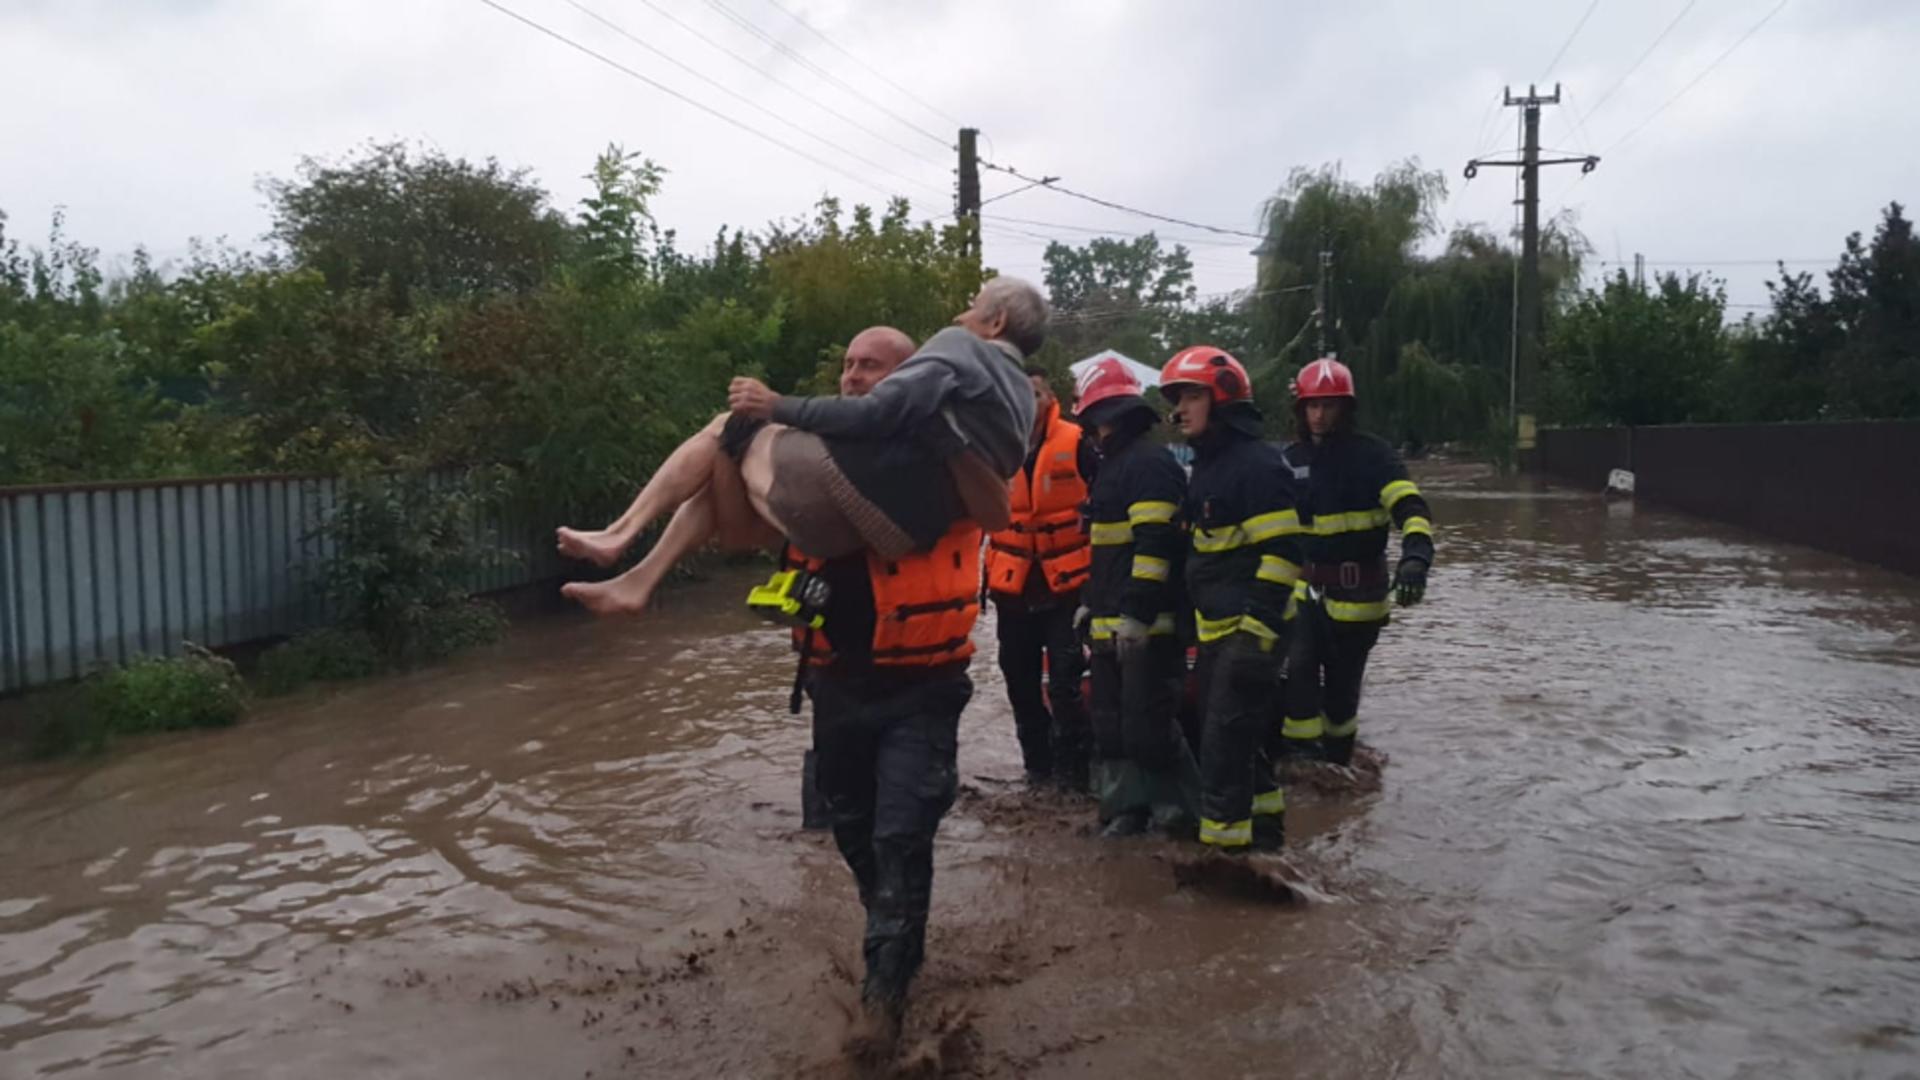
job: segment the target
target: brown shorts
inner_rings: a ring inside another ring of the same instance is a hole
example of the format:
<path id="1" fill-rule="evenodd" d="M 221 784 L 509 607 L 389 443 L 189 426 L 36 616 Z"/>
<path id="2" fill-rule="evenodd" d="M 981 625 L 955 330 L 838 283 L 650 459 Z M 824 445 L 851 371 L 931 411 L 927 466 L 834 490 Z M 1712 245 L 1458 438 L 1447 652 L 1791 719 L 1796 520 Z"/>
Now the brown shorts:
<path id="1" fill-rule="evenodd" d="M 912 552 L 913 540 L 856 489 L 833 461 L 826 444 L 817 434 L 778 426 L 770 432 L 773 479 L 767 497 L 768 506 L 790 542 L 801 551 L 816 558 L 837 558 L 869 547 L 883 558 L 898 559 Z"/>

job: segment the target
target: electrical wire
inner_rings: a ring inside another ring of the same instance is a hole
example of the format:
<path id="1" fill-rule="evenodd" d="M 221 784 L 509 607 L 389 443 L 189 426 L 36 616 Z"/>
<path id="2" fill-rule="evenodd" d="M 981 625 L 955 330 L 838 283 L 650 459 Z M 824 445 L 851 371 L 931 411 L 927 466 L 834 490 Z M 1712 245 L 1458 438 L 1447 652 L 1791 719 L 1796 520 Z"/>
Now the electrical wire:
<path id="1" fill-rule="evenodd" d="M 785 14 L 812 34 L 851 60 L 862 65 L 862 69 L 885 83 L 890 87 L 957 128 L 964 127 L 963 123 L 866 64 L 858 57 L 814 26 L 799 14 L 787 7 L 778 0 L 765 0 L 768 4 Z"/>
<path id="2" fill-rule="evenodd" d="M 898 172 L 836 143 L 777 113 L 628 31 L 577 0 L 562 0 L 566 4 L 617 34 L 725 94 L 800 133 L 865 166 L 943 197 L 949 193 L 944 189 Z"/>
<path id="3" fill-rule="evenodd" d="M 1688 2 L 1639 56 L 1631 67 L 1597 99 L 1592 109 L 1587 111 L 1586 115 L 1588 119 L 1597 113 L 1606 103 L 1640 68 L 1681 21 L 1697 4 L 1699 0 L 1688 0 Z"/>
<path id="4" fill-rule="evenodd" d="M 788 82 L 759 64 L 719 42 L 653 0 L 638 0 L 642 4 L 707 45 L 837 119 L 901 152 L 942 170 L 949 169 L 948 164 L 899 143 Z"/>
<path id="5" fill-rule="evenodd" d="M 728 124 L 848 179 L 893 198 L 903 197 L 869 180 L 752 126 L 672 88 L 493 0 L 477 1 L 628 76 Z"/>
<path id="6" fill-rule="evenodd" d="M 1599 5 L 1599 0 L 1591 0 L 1590 4 L 1550 62 L 1538 81 L 1544 83 L 1574 42 Z"/>
<path id="7" fill-rule="evenodd" d="M 1642 131 L 1704 80 L 1726 60 L 1787 6 L 1790 0 L 1781 0 L 1711 63 L 1638 125 L 1609 145 L 1602 155 L 1609 153 Z"/>
<path id="8" fill-rule="evenodd" d="M 1237 236 L 1257 240 L 1265 240 L 1265 235 L 1190 221 L 1136 208 L 1066 188 L 1055 183 L 1046 185 L 1045 189 L 1112 209 L 1142 217 L 1227 236 Z M 985 168 L 1004 173 L 1031 182 L 1037 179 L 1026 175 L 1013 168 L 982 160 L 979 165 Z"/>
<path id="9" fill-rule="evenodd" d="M 1013 217 L 995 214 L 990 216 L 983 215 L 983 220 L 1006 222 L 1059 230 L 1109 236 L 1126 236 L 1139 235 L 1126 230 L 1076 225 Z M 1172 234 L 1156 234 L 1160 239 L 1211 247 L 1245 249 L 1245 241 L 1236 239 L 1231 240 L 1208 237 L 1185 237 Z"/>
<path id="10" fill-rule="evenodd" d="M 806 69 L 910 129 L 933 141 L 936 145 L 952 149 L 949 140 L 896 113 L 850 84 L 829 72 L 761 28 L 749 18 L 735 12 L 720 0 L 705 0 L 708 6 Z"/>

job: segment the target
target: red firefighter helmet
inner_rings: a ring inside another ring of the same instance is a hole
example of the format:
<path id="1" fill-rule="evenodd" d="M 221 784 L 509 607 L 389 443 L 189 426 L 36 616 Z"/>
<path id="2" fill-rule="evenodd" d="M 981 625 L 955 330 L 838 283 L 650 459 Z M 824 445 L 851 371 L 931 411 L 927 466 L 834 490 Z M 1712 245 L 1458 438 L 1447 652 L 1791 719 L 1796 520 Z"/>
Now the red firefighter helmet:
<path id="1" fill-rule="evenodd" d="M 1162 370 L 1159 387 L 1163 395 L 1172 401 L 1180 385 L 1196 385 L 1211 388 L 1213 402 L 1218 405 L 1252 401 L 1252 387 L 1247 372 L 1240 362 L 1223 350 L 1213 346 L 1195 345 L 1182 350 L 1173 356 Z"/>
<path id="2" fill-rule="evenodd" d="M 1329 356 L 1312 362 L 1302 369 L 1291 384 L 1296 402 L 1314 399 L 1337 398 L 1357 399 L 1352 372 L 1343 364 Z"/>
<path id="3" fill-rule="evenodd" d="M 1141 383 L 1120 359 L 1107 357 L 1083 369 L 1076 381 L 1075 415 L 1084 425 L 1095 426 L 1110 422 L 1134 407 L 1147 407 Z"/>

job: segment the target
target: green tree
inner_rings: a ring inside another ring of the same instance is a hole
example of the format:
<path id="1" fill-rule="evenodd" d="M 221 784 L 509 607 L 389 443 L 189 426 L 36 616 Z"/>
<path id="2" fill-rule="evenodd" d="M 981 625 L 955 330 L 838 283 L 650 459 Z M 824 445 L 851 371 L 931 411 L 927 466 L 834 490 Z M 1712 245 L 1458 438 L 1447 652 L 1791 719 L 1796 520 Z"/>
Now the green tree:
<path id="1" fill-rule="evenodd" d="M 283 244 L 297 265 L 318 270 L 333 289 L 382 286 L 394 311 L 409 311 L 419 297 L 440 298 L 532 289 L 557 267 L 569 243 L 568 223 L 548 205 L 547 194 L 523 169 L 508 169 L 491 158 L 477 164 L 429 149 L 411 150 L 403 142 L 373 143 L 356 157 L 337 163 L 305 157 L 294 180 L 267 180 L 261 185 L 274 217 L 271 237 Z"/>
<path id="2" fill-rule="evenodd" d="M 1182 244 L 1165 249 L 1156 235 L 1149 233 L 1129 239 L 1098 237 L 1080 246 L 1051 242 L 1043 253 L 1044 276 L 1054 315 L 1050 346 L 1043 351 L 1042 361 L 1059 367 L 1102 349 L 1111 348 L 1153 365 L 1187 342 L 1174 337 L 1176 323 L 1196 297 L 1190 253 Z"/>
<path id="3" fill-rule="evenodd" d="M 1551 327 L 1548 346 L 1552 387 L 1548 418 L 1563 423 L 1650 425 L 1716 419 L 1716 394 L 1728 353 L 1728 333 L 1724 325 L 1725 297 L 1722 286 L 1698 276 L 1661 275 L 1651 290 L 1634 284 L 1623 271 L 1580 297 Z"/>
<path id="4" fill-rule="evenodd" d="M 1838 265 L 1829 275 L 1830 297 L 1827 305 L 1835 328 L 1844 340 L 1829 357 L 1839 411 L 1846 415 L 1873 418 L 1920 416 L 1920 248 L 1901 204 L 1895 201 L 1885 209 L 1870 246 L 1857 231 L 1848 237 Z"/>

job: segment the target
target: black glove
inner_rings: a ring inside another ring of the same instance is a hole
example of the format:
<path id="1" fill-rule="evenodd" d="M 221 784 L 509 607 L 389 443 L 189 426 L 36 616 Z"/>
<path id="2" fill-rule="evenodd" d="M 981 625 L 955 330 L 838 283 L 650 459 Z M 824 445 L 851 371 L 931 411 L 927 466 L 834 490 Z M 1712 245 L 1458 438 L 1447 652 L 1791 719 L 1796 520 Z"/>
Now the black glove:
<path id="1" fill-rule="evenodd" d="M 1423 600 L 1427 582 L 1428 564 L 1422 559 L 1407 556 L 1400 561 L 1393 582 L 1393 587 L 1397 603 L 1403 607 L 1410 607 L 1418 604 Z"/>

